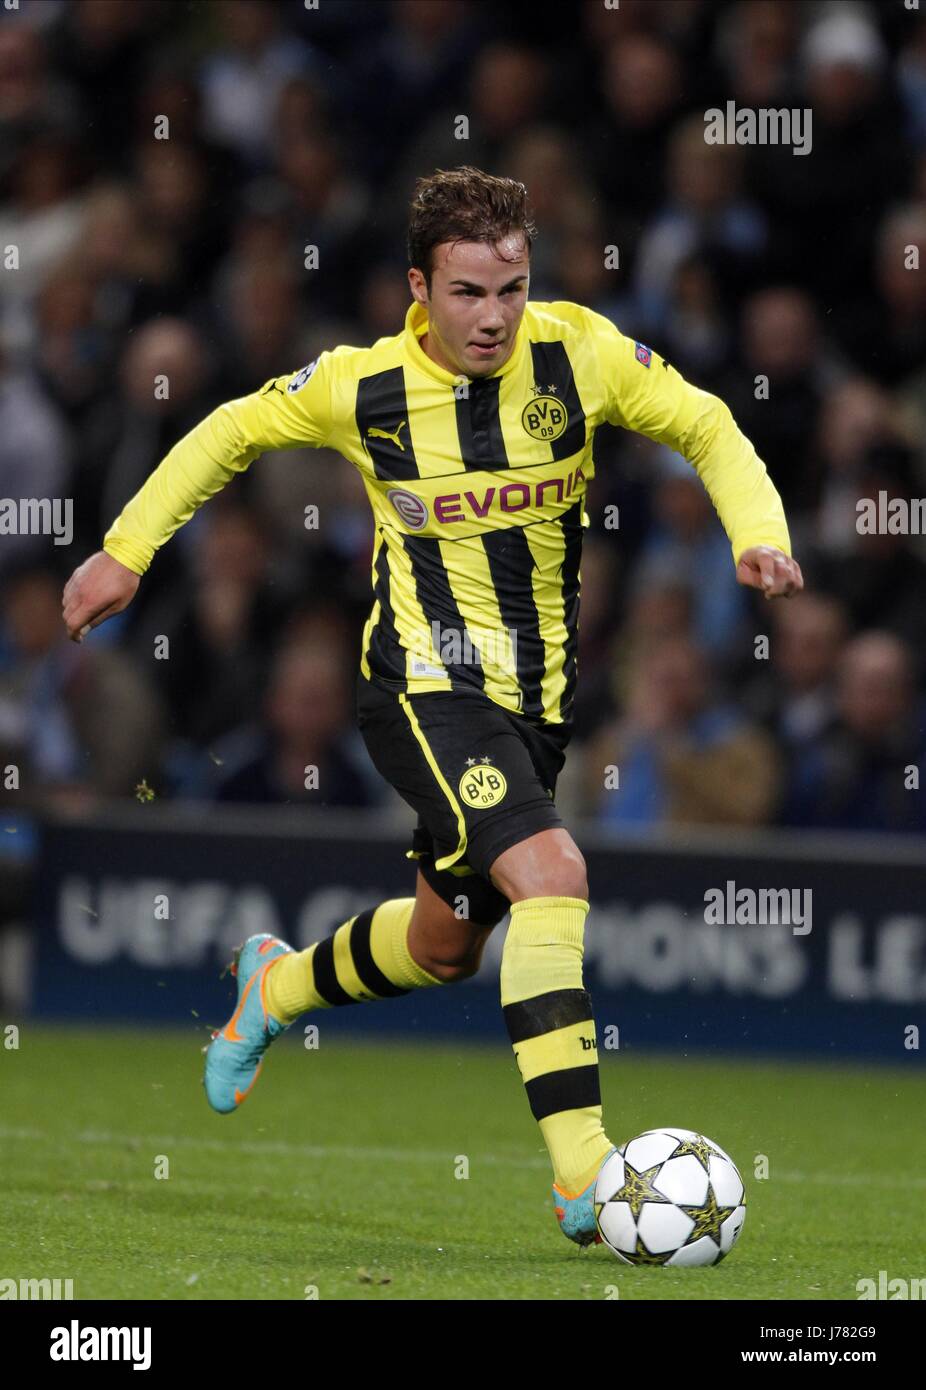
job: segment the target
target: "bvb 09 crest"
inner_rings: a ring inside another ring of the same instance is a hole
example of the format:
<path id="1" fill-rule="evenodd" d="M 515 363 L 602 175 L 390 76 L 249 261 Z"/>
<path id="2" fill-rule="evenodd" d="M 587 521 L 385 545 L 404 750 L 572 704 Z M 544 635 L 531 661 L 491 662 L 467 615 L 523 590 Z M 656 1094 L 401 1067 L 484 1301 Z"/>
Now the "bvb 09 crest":
<path id="1" fill-rule="evenodd" d="M 460 779 L 459 786 L 460 795 L 468 805 L 478 809 L 485 809 L 497 805 L 504 797 L 507 791 L 507 782 L 503 774 L 496 768 L 489 765 L 477 765 L 467 770 Z"/>
<path id="2" fill-rule="evenodd" d="M 521 418 L 524 429 L 533 439 L 541 441 L 551 441 L 557 439 L 564 431 L 568 422 L 568 415 L 563 402 L 551 395 L 538 395 L 524 407 Z"/>

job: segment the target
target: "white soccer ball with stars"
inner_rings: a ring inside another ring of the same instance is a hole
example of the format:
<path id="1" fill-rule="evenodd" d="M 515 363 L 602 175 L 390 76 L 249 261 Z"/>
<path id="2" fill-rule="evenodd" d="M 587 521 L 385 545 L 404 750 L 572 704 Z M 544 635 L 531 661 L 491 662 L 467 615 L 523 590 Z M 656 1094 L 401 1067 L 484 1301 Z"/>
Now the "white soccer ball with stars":
<path id="1" fill-rule="evenodd" d="M 698 1266 L 716 1264 L 730 1252 L 744 1224 L 746 1200 L 743 1181 L 732 1159 L 716 1143 L 689 1129 L 651 1129 L 622 1144 L 603 1164 L 596 1181 L 594 1200 L 599 1230 L 604 1243 L 620 1261 L 636 1265 Z"/>

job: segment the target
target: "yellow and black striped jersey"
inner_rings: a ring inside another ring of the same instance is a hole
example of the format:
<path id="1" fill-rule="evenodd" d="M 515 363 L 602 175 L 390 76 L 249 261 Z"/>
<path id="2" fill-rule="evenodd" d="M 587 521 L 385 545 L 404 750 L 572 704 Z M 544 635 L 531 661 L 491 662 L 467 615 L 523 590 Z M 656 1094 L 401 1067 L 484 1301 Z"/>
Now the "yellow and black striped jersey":
<path id="1" fill-rule="evenodd" d="M 144 573 L 156 549 L 205 501 L 266 450 L 304 445 L 332 448 L 360 469 L 374 514 L 373 606 L 363 634 L 361 665 L 364 674 L 392 688 L 416 693 L 474 686 L 508 710 L 550 723 L 570 722 L 576 676 L 580 557 L 595 428 L 607 421 L 670 445 L 693 464 L 713 501 L 732 544 L 734 561 L 751 545 L 767 544 L 791 554 L 782 503 L 760 459 L 721 400 L 687 383 L 659 354 L 625 336 L 605 317 L 572 302 L 528 302 L 508 361 L 490 377 L 457 377 L 427 357 L 418 340 L 427 329 L 427 310 L 413 302 L 402 332 L 363 348 L 338 345 L 296 373 L 271 379 L 256 393 L 219 406 L 172 449 L 110 528 L 103 544 L 107 552 L 137 573 Z"/>

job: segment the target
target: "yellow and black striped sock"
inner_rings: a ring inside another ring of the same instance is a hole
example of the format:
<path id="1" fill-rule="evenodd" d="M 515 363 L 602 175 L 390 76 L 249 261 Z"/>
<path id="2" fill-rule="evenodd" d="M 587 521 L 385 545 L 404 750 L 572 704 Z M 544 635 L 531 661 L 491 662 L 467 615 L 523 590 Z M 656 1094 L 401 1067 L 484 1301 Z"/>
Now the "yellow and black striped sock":
<path id="1" fill-rule="evenodd" d="M 415 898 L 389 900 L 346 921 L 331 936 L 300 952 L 280 956 L 266 976 L 265 996 L 269 1013 L 286 1025 L 306 1011 L 404 995 L 414 989 L 443 983 L 419 966 L 408 950 L 407 939 Z"/>
<path id="2" fill-rule="evenodd" d="M 514 903 L 501 963 L 501 995 L 503 1014 L 534 1117 L 538 1122 L 552 1161 L 556 1186 L 567 1196 L 577 1195 L 594 1179 L 604 1156 L 612 1146 L 603 1129 L 595 1025 L 590 996 L 583 987 L 582 969 L 584 929 L 589 903 L 570 897 L 538 897 Z"/>

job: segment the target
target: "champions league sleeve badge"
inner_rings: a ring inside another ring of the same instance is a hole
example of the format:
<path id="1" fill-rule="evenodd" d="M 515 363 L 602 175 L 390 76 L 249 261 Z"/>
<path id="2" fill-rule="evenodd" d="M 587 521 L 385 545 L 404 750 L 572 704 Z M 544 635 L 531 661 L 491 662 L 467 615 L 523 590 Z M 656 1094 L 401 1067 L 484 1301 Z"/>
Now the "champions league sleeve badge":
<path id="1" fill-rule="evenodd" d="M 318 364 L 318 358 L 310 363 L 298 372 L 288 384 L 286 389 L 288 393 L 294 393 L 298 391 L 305 385 L 315 370 Z"/>

